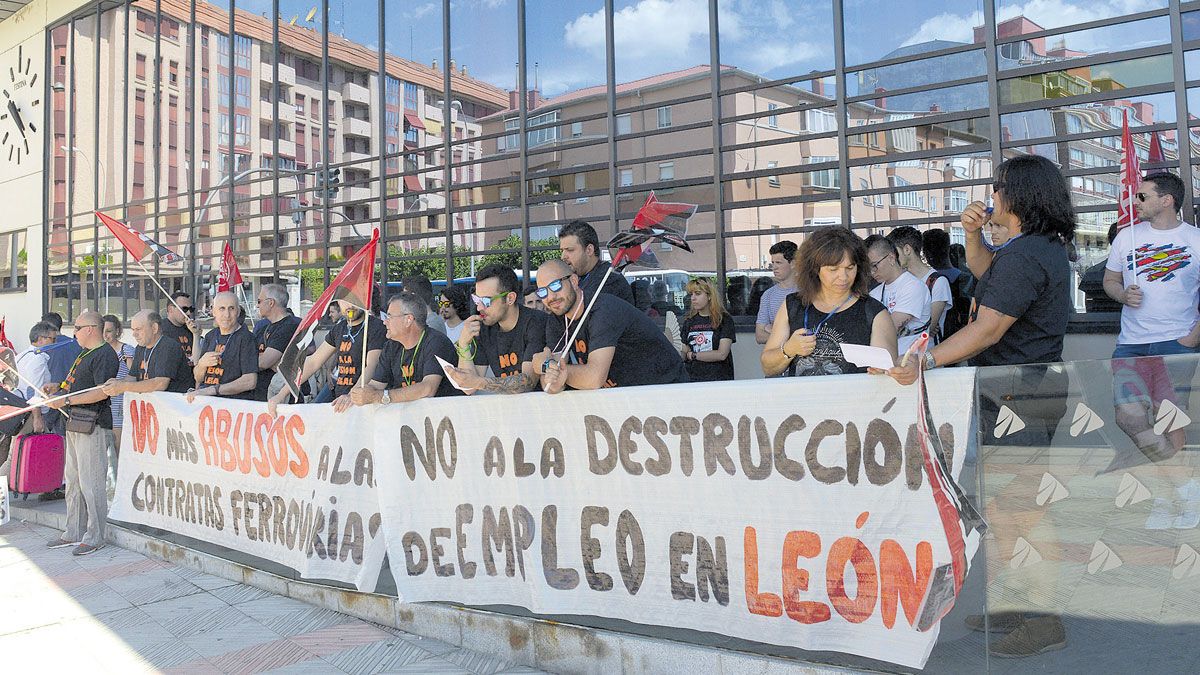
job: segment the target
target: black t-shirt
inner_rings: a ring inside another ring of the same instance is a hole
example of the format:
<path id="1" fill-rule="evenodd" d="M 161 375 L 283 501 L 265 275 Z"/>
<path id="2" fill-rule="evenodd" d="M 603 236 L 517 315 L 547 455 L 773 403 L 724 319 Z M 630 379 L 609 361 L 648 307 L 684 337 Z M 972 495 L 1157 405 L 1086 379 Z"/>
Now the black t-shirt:
<path id="1" fill-rule="evenodd" d="M 436 330 L 427 328 L 413 349 L 406 349 L 401 342 L 388 339 L 380 358 L 373 380 L 385 383 L 388 390 L 403 388 L 420 382 L 429 375 L 436 374 L 442 377 L 434 397 L 463 395 L 462 392 L 455 388 L 446 376 L 436 357 L 440 357 L 450 363 L 455 364 L 458 357 L 454 345 L 447 336 Z"/>
<path id="2" fill-rule="evenodd" d="M 192 350 L 194 337 L 193 334 L 186 325 L 178 326 L 168 319 L 164 318 L 161 322 L 161 331 L 164 336 L 174 340 L 178 343 L 186 357 L 190 357 Z"/>
<path id="3" fill-rule="evenodd" d="M 980 304 L 1017 319 L 999 341 L 976 356 L 971 364 L 979 366 L 1043 363 L 1061 360 L 1064 337 L 1071 308 L 1070 267 L 1066 248 L 1057 238 L 1039 235 L 1023 235 L 1014 239 L 996 253 L 988 269 L 978 280 L 971 319 L 975 320 Z"/>
<path id="4" fill-rule="evenodd" d="M 711 317 L 704 317 L 698 314 L 684 320 L 679 330 L 684 344 L 690 346 L 691 351 L 698 353 L 718 350 L 722 339 L 729 339 L 736 342 L 735 324 L 733 318 L 725 312 L 719 327 L 714 327 Z M 734 380 L 733 355 L 732 349 L 722 362 L 707 362 L 692 360 L 685 363 L 691 382 Z"/>
<path id="5" fill-rule="evenodd" d="M 185 393 L 194 386 L 194 374 L 178 342 L 163 335 L 151 350 L 139 345 L 135 349 L 133 360 L 129 373 L 137 381 L 166 377 L 171 378 L 166 391 L 176 393 Z"/>
<path id="6" fill-rule="evenodd" d="M 840 347 L 842 343 L 870 346 L 875 317 L 880 312 L 888 311 L 883 304 L 869 296 L 861 296 L 850 306 L 832 315 L 826 313 L 814 307 L 803 305 L 797 293 L 791 293 L 785 299 L 789 322 L 789 336 L 796 330 L 804 328 L 816 334 L 816 344 L 813 352 L 807 357 L 796 357 L 785 371 L 784 375 L 805 376 L 830 375 L 866 372 L 866 368 L 857 366 L 845 360 Z"/>
<path id="7" fill-rule="evenodd" d="M 362 366 L 364 325 L 350 326 L 344 318 L 332 327 L 326 337 L 326 343 L 337 348 L 334 376 L 334 398 L 349 393 L 358 381 Z M 384 348 L 387 341 L 386 330 L 382 320 L 372 316 L 365 321 L 366 327 L 367 350 L 372 351 Z"/>
<path id="8" fill-rule="evenodd" d="M 501 330 L 499 324 L 492 326 L 481 325 L 481 330 L 476 342 L 478 348 L 473 363 L 482 366 L 490 366 L 493 373 L 501 378 L 520 373 L 523 362 L 531 361 L 531 357 L 544 349 L 545 344 L 547 313 L 530 309 L 518 304 L 519 318 L 513 329 L 507 332 Z"/>
<path id="9" fill-rule="evenodd" d="M 573 363 L 587 363 L 587 356 L 590 352 L 607 347 L 616 347 L 604 387 L 662 384 L 688 381 L 688 376 L 681 357 L 654 321 L 632 305 L 606 293 L 600 296 L 580 330 L 572 349 L 568 350 L 568 362 Z M 561 351 L 567 336 L 574 328 L 573 324 L 565 336 L 563 317 L 551 316 L 546 321 L 546 344 L 555 353 Z"/>
<path id="10" fill-rule="evenodd" d="M 227 335 L 222 335 L 219 328 L 212 329 L 202 340 L 197 358 L 203 357 L 208 351 L 214 351 L 221 357 L 219 365 L 207 368 L 201 382 L 197 383 L 199 388 L 233 382 L 246 373 L 258 373 L 257 356 L 257 345 L 253 334 L 243 325 L 239 325 L 235 331 Z M 253 401 L 254 390 L 249 391 L 226 397 Z"/>
<path id="11" fill-rule="evenodd" d="M 97 348 L 83 351 L 73 364 L 64 381 L 66 385 L 65 393 L 75 393 L 104 383 L 116 376 L 119 366 L 117 353 L 106 344 L 102 344 Z M 109 398 L 106 397 L 97 402 L 80 405 L 71 405 L 66 408 L 68 417 L 72 410 L 87 409 L 98 412 L 97 422 L 98 428 L 113 429 L 112 407 Z"/>
<path id="12" fill-rule="evenodd" d="M 607 269 L 611 267 L 610 263 L 600 260 L 589 273 L 580 278 L 580 288 L 584 292 L 585 302 L 589 302 L 600 287 L 601 280 L 603 279 Z M 634 301 L 632 290 L 628 282 L 620 272 L 614 270 L 605 283 L 602 292 L 619 298 L 632 305 Z"/>
<path id="13" fill-rule="evenodd" d="M 258 324 L 255 331 L 255 337 L 257 345 L 257 354 L 260 355 L 268 348 L 274 349 L 282 353 L 286 348 L 300 323 L 300 319 L 288 312 L 285 317 L 274 323 L 263 321 Z M 263 370 L 259 370 L 257 382 L 253 394 L 254 400 L 266 401 L 270 384 L 274 374 L 275 368 L 270 368 Z"/>

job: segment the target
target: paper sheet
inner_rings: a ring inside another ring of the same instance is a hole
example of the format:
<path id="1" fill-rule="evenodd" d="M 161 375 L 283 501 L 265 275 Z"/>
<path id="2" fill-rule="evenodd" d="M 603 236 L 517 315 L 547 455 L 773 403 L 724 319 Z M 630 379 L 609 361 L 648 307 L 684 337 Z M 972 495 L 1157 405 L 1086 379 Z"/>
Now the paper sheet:
<path id="1" fill-rule="evenodd" d="M 446 377 L 457 390 L 464 391 L 470 391 L 459 384 L 454 378 L 452 374 L 454 369 L 456 368 L 455 364 L 452 364 L 439 356 L 435 356 L 435 357 L 442 368 Z"/>
<path id="2" fill-rule="evenodd" d="M 850 344 L 840 344 L 845 360 L 859 367 L 873 367 L 886 370 L 893 367 L 892 358 L 888 351 L 882 348 L 864 345 Z"/>

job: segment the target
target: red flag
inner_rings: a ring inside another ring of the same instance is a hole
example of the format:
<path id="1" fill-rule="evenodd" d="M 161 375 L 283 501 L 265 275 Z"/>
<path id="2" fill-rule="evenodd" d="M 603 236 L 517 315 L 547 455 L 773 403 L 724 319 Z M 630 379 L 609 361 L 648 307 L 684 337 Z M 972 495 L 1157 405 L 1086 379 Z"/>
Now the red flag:
<path id="1" fill-rule="evenodd" d="M 1134 223 L 1137 219 L 1135 196 L 1140 183 L 1140 164 L 1129 128 L 1127 111 L 1123 111 L 1122 142 L 1122 158 L 1120 172 L 1120 188 L 1118 206 L 1117 228 L 1121 229 Z"/>
<path id="2" fill-rule="evenodd" d="M 181 261 L 182 257 L 163 246 L 153 239 L 121 222 L 96 210 L 95 215 L 105 224 L 128 252 L 132 256 L 139 261 L 143 260 L 151 253 L 156 254 L 162 262 L 168 264 Z"/>
<path id="3" fill-rule="evenodd" d="M 686 241 L 686 228 L 688 219 L 695 213 L 698 207 L 694 204 L 682 203 L 659 202 L 652 190 L 644 205 L 639 210 L 632 223 L 633 231 L 619 233 L 610 240 L 608 246 L 620 249 L 611 264 L 615 267 L 621 267 L 622 263 L 631 264 L 639 259 L 650 241 L 658 240 L 690 252 L 691 248 Z"/>
<path id="4" fill-rule="evenodd" d="M 218 292 L 223 292 L 231 290 L 231 288 L 242 285 L 243 281 L 230 244 L 226 241 L 224 249 L 218 280 Z"/>
<path id="5" fill-rule="evenodd" d="M 371 308 L 372 287 L 379 232 L 376 228 L 370 241 L 348 259 L 345 265 L 332 282 L 315 302 L 296 329 L 281 358 L 279 369 L 294 397 L 300 399 L 300 378 L 307 349 L 312 337 L 312 333 L 319 320 L 326 314 L 329 304 L 336 300 L 346 301 L 369 312 Z"/>
<path id="6" fill-rule="evenodd" d="M 1158 132 L 1152 132 L 1147 161 L 1150 163 L 1157 163 L 1165 161 L 1165 157 Z"/>
<path id="7" fill-rule="evenodd" d="M 5 329 L 6 317 L 4 318 L 0 318 L 0 346 L 6 347 L 14 351 L 16 350 L 12 342 L 7 338 Z"/>

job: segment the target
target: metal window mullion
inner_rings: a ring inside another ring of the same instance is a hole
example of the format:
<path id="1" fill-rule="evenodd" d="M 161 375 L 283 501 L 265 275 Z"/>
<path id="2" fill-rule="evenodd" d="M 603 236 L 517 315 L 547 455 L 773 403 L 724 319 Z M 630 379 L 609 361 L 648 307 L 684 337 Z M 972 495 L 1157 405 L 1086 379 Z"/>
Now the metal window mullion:
<path id="1" fill-rule="evenodd" d="M 322 108 L 321 112 L 322 128 L 321 148 L 323 168 L 328 179 L 332 159 L 329 146 L 330 101 L 329 32 L 329 0 L 321 0 L 322 31 L 321 38 L 321 56 Z M 330 239 L 332 232 L 332 215 L 328 190 L 322 200 L 322 207 L 324 234 L 324 258 L 325 282 L 327 286 L 330 282 Z"/>
<path id="2" fill-rule="evenodd" d="M 70 280 L 74 268 L 75 248 L 72 234 L 75 217 L 75 155 L 74 151 L 76 118 L 75 111 L 75 60 L 76 24 L 74 19 L 68 23 L 68 33 L 66 48 L 68 60 L 65 79 L 67 123 L 65 152 L 67 163 L 67 196 L 66 219 L 68 260 L 67 275 L 68 282 L 67 305 L 67 319 L 74 316 L 73 296 Z M 83 282 L 81 277 L 78 284 L 82 304 Z"/>
<path id="3" fill-rule="evenodd" d="M 835 115 L 837 122 L 837 132 L 840 216 L 843 227 L 851 227 L 852 212 L 848 192 L 850 180 L 850 171 L 848 161 L 848 123 L 847 112 L 848 108 L 845 83 L 846 63 L 845 56 L 844 9 L 842 0 L 833 0 L 833 31 L 835 66 L 838 80 L 835 85 Z"/>
<path id="4" fill-rule="evenodd" d="M 527 188 L 529 176 L 528 161 L 528 119 L 528 96 L 526 34 L 526 0 L 518 0 L 517 7 L 518 66 L 517 70 L 518 110 L 518 131 L 519 183 L 518 190 L 519 204 L 522 215 L 521 232 L 521 250 L 522 268 L 527 284 L 537 270 L 531 269 L 532 262 L 530 222 L 530 207 Z M 612 120 L 611 98 L 606 110 L 607 119 Z M 608 164 L 611 172 L 611 156 L 612 148 L 610 142 L 609 149 L 610 156 Z M 610 3 L 606 0 L 606 13 Z"/>
<path id="5" fill-rule="evenodd" d="M 161 239 L 162 235 L 158 230 L 159 225 L 157 216 L 160 211 L 161 179 L 161 148 L 162 123 L 161 66 L 161 29 L 162 23 L 161 0 L 155 0 L 154 55 L 153 120 L 154 195 L 153 199 L 154 235 L 155 239 Z M 155 255 L 153 271 L 156 277 L 161 277 L 160 261 Z"/>
<path id="6" fill-rule="evenodd" d="M 452 115 L 452 92 L 450 60 L 451 56 L 451 27 L 450 0 L 443 0 L 443 94 L 442 108 L 443 118 L 443 191 L 444 203 L 443 207 L 446 249 L 445 254 L 447 288 L 455 277 L 453 254 L 453 223 L 451 209 L 451 198 L 453 186 L 451 184 L 451 141 L 453 130 Z M 399 146 L 404 147 L 404 141 L 402 137 Z M 402 104 L 403 106 L 403 92 L 400 92 Z M 402 157 L 401 166 L 405 165 Z"/>
<path id="7" fill-rule="evenodd" d="M 121 179 L 121 213 L 123 222 L 128 222 L 129 180 L 129 112 L 130 83 L 129 74 L 130 35 L 129 31 L 131 6 L 125 3 L 123 17 L 123 47 L 122 54 L 123 84 L 121 92 L 122 100 L 122 140 L 121 151 L 114 154 L 121 159 L 122 166 Z M 128 291 L 129 269 L 129 254 L 122 255 L 123 301 L 123 316 L 129 317 L 129 295 Z M 135 286 L 138 297 L 138 307 L 141 307 L 143 284 L 139 278 Z"/>
<path id="8" fill-rule="evenodd" d="M 94 81 L 94 92 L 92 129 L 93 139 L 93 150 L 91 158 L 91 171 L 93 179 L 93 207 L 97 212 L 100 208 L 100 177 L 99 173 L 100 141 L 99 127 L 100 113 L 100 65 L 101 5 L 97 4 L 95 10 L 95 27 L 93 39 L 93 67 L 92 74 Z M 101 253 L 99 243 L 99 226 L 98 219 L 93 216 L 94 256 L 95 277 L 94 282 L 96 309 L 99 310 L 101 285 L 100 280 Z M 104 313 L 108 313 L 107 305 Z"/>
<path id="9" fill-rule="evenodd" d="M 605 0 L 604 6 L 605 18 L 606 87 L 607 137 L 607 143 L 609 170 L 609 217 L 610 231 L 616 233 L 619 224 L 617 186 L 619 181 L 617 164 L 618 152 L 616 126 L 616 97 L 614 0 Z M 524 200 L 525 185 L 522 185 L 522 195 Z"/>
<path id="10" fill-rule="evenodd" d="M 42 186 L 43 190 L 42 211 L 43 248 L 45 253 L 42 257 L 43 276 L 41 304 L 43 313 L 50 311 L 51 286 L 50 267 L 50 256 L 52 225 L 50 220 L 53 191 L 51 184 L 51 170 L 42 170 Z M 51 117 L 51 109 L 53 105 L 53 41 L 52 36 L 53 28 L 48 28 L 44 35 L 43 80 L 43 130 L 43 158 L 47 158 L 53 167 Z M 32 275 L 32 270 L 27 268 L 27 278 Z"/>
<path id="11" fill-rule="evenodd" d="M 227 192 L 227 220 L 228 224 L 226 240 L 232 248 L 236 217 L 235 213 L 237 164 L 236 95 L 236 76 L 237 46 L 235 26 L 236 0 L 231 0 L 228 22 L 228 76 L 230 84 L 227 96 L 228 116 L 228 156 L 229 160 Z M 219 256 L 224 252 L 213 252 Z"/>
<path id="12" fill-rule="evenodd" d="M 380 261 L 381 288 L 386 292 L 389 275 L 389 255 L 386 223 L 387 209 L 386 118 L 387 98 L 386 87 L 387 83 L 386 60 L 386 2 L 379 0 L 377 5 L 379 40 L 377 85 L 379 101 L 377 106 L 379 138 L 376 151 L 379 157 L 378 183 L 379 187 L 378 208 L 378 219 L 381 241 L 381 250 L 377 251 L 377 257 Z M 403 198 L 401 198 L 401 208 L 403 208 Z M 385 303 L 387 298 L 381 298 Z"/>
<path id="13" fill-rule="evenodd" d="M 279 199 L 280 186 L 279 109 L 279 61 L 281 53 L 279 47 L 279 19 L 280 15 L 279 0 L 272 0 L 272 72 L 271 91 L 272 113 L 271 127 L 273 143 L 272 192 L 272 239 L 271 243 L 272 257 L 272 280 L 280 278 L 279 239 L 280 226 Z"/>
<path id="14" fill-rule="evenodd" d="M 1179 176 L 1188 192 L 1189 197 L 1185 201 L 1187 205 L 1192 205 L 1195 197 L 1192 193 L 1194 189 L 1192 182 L 1191 141 L 1188 125 L 1189 119 L 1187 93 L 1185 82 L 1186 72 L 1182 41 L 1182 14 L 1178 0 L 1170 0 L 1170 16 L 1174 90 L 1176 105 L 1176 113 L 1177 155 L 1179 159 Z"/>

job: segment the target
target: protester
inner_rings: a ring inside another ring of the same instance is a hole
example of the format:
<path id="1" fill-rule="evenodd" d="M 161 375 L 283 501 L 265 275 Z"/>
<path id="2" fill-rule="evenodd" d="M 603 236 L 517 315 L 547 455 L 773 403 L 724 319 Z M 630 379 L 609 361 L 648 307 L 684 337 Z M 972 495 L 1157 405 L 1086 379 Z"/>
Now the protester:
<path id="1" fill-rule="evenodd" d="M 559 243 L 562 260 L 567 263 L 580 280 L 579 285 L 588 303 L 598 291 L 611 294 L 632 305 L 634 300 L 628 281 L 616 269 L 609 276 L 602 290 L 600 286 L 607 270 L 611 267 L 610 263 L 601 260 L 600 255 L 601 250 L 597 233 L 591 225 L 581 220 L 575 220 L 563 226 L 558 233 Z"/>
<path id="2" fill-rule="evenodd" d="M 123 327 L 121 320 L 114 315 L 103 315 L 103 334 L 105 341 L 118 355 L 118 368 L 117 377 L 122 378 L 128 374 L 134 353 L 134 347 L 122 341 Z M 114 451 L 119 453 L 121 432 L 123 425 L 123 396 L 110 397 L 113 417 L 113 426 L 110 432 L 110 446 Z"/>
<path id="3" fill-rule="evenodd" d="M 457 341 L 462 331 L 464 320 L 471 316 L 470 303 L 470 294 L 464 286 L 458 285 L 452 285 L 439 295 L 438 312 L 445 323 L 447 336 L 452 342 Z"/>
<path id="4" fill-rule="evenodd" d="M 306 357 L 299 380 L 303 383 L 310 378 L 332 357 L 336 355 L 330 399 L 339 413 L 345 410 L 352 404 L 348 396 L 352 389 L 365 383 L 363 378 L 370 378 L 375 371 L 387 339 L 384 321 L 373 314 L 369 317 L 367 312 L 345 300 L 337 300 L 344 317 L 328 333 L 325 340 L 314 353 Z M 285 402 L 291 391 L 285 386 L 269 400 L 273 404 Z M 372 307 L 378 307 L 377 291 L 373 290 Z M 365 365 L 363 360 L 365 339 L 366 343 Z M 321 403 L 330 402 L 326 400 L 316 400 Z"/>
<path id="5" fill-rule="evenodd" d="M 126 375 L 108 380 L 104 386 L 105 393 L 112 397 L 128 393 L 148 393 L 158 391 L 185 393 L 194 386 L 194 374 L 178 341 L 163 336 L 161 327 L 163 320 L 158 313 L 152 310 L 140 310 L 131 320 L 131 329 L 137 344 L 132 359 L 132 365 Z"/>
<path id="6" fill-rule="evenodd" d="M 1154 173 L 1143 178 L 1137 193 L 1137 210 L 1140 221 L 1120 230 L 1111 247 L 1104 277 L 1104 289 L 1108 296 L 1121 304 L 1121 326 L 1113 358 L 1123 358 L 1194 353 L 1200 341 L 1200 266 L 1194 263 L 1200 253 L 1200 230 L 1180 219 L 1180 210 L 1184 204 L 1185 186 L 1178 177 L 1169 173 Z"/>
<path id="7" fill-rule="evenodd" d="M 197 388 L 186 395 L 190 404 L 198 396 L 217 396 L 247 400 L 252 400 L 258 377 L 257 345 L 253 334 L 242 324 L 238 323 L 238 302 L 234 293 L 227 291 L 216 294 L 212 303 L 216 327 L 207 333 L 196 348 L 197 358 L 193 371 Z"/>
<path id="8" fill-rule="evenodd" d="M 177 291 L 171 294 L 172 303 L 167 304 L 167 320 L 162 325 L 162 334 L 168 338 L 176 340 L 190 360 L 196 357 L 195 348 L 200 330 L 194 319 L 195 308 L 190 295 L 183 291 Z"/>
<path id="9" fill-rule="evenodd" d="M 50 322 L 40 321 L 31 328 L 29 335 L 31 346 L 15 357 L 15 365 L 20 376 L 16 385 L 12 391 L 27 401 L 40 394 L 46 384 L 52 381 L 49 374 L 49 355 L 41 350 L 45 347 L 54 343 L 57 331 Z M 33 407 L 18 434 L 0 436 L 0 481 L 8 482 L 11 456 L 11 442 L 15 436 L 33 433 L 42 433 L 48 429 L 45 414 L 50 411 L 46 406 Z M 45 500 L 62 498 L 61 489 L 38 497 Z"/>
<path id="10" fill-rule="evenodd" d="M 43 348 L 50 358 L 49 367 L 51 378 L 55 381 L 62 381 L 74 361 L 83 350 L 75 339 L 62 334 L 63 319 L 57 312 L 49 312 L 43 316 L 42 320 L 54 326 L 57 333 L 53 345 Z"/>
<path id="11" fill-rule="evenodd" d="M 771 271 L 775 284 L 761 295 L 755 327 L 755 336 L 758 344 L 765 344 L 771 332 L 776 316 L 786 297 L 796 290 L 794 258 L 798 248 L 794 241 L 782 240 L 771 246 L 769 250 Z"/>
<path id="12" fill-rule="evenodd" d="M 452 364 L 457 357 L 454 345 L 443 333 L 429 328 L 425 323 L 427 305 L 422 297 L 409 292 L 402 292 L 389 299 L 386 323 L 388 340 L 368 386 L 352 388 L 348 398 L 353 405 L 388 404 L 394 402 L 405 402 L 427 398 L 462 395 L 445 376 L 438 357 Z"/>
<path id="13" fill-rule="evenodd" d="M 538 379 L 532 361 L 535 354 L 544 350 L 548 314 L 517 304 L 517 292 L 521 288 L 513 269 L 500 265 L 489 265 L 476 272 L 476 289 L 472 299 L 479 313 L 463 321 L 461 333 L 455 346 L 457 353 L 455 379 L 468 390 L 467 395 L 479 390 L 507 394 L 531 391 L 537 387 Z M 487 377 L 489 367 L 494 376 Z"/>
<path id="14" fill-rule="evenodd" d="M 557 393 L 568 387 L 575 389 L 597 389 L 608 387 L 687 382 L 687 373 L 680 355 L 654 323 L 632 305 L 606 292 L 600 294 L 572 344 L 566 345 L 583 313 L 588 299 L 581 287 L 579 278 L 565 260 L 550 260 L 540 266 L 537 273 L 538 293 L 551 316 L 547 320 L 546 349 L 534 357 L 535 370 L 542 378 L 542 388 L 549 393 Z"/>
<path id="15" fill-rule="evenodd" d="M 972 322 L 918 359 L 899 364 L 888 372 L 903 385 L 916 380 L 917 370 L 969 359 L 976 366 L 1022 366 L 1018 369 L 980 371 L 978 417 L 983 438 L 989 438 L 996 426 L 1001 406 L 1008 407 L 1024 427 L 1004 437 L 1004 444 L 1048 447 L 1067 407 L 1067 376 L 1061 367 L 1047 365 L 1061 360 L 1068 318 L 1071 313 L 1070 265 L 1065 244 L 1074 238 L 1076 219 L 1067 182 L 1055 164 L 1042 156 L 1024 155 L 1007 160 L 997 168 L 993 191 L 992 231 L 1002 228 L 1008 244 L 994 253 L 984 247 L 982 231 L 990 219 L 983 202 L 972 202 L 960 216 L 967 240 L 966 258 L 978 281 Z M 1052 598 L 1059 597 L 1056 589 L 1043 587 L 1054 580 L 1052 573 L 1042 572 L 1011 580 L 1031 586 L 1018 592 L 1026 607 L 1020 611 L 995 613 L 988 621 L 992 631 L 1009 631 L 1006 637 L 991 640 L 990 653 L 1004 657 L 1030 656 L 1066 646 L 1066 633 Z M 1052 514 L 1045 512 L 1039 526 L 1048 529 L 1047 542 L 1054 539 Z M 984 617 L 976 616 L 967 619 L 969 626 L 983 631 Z M 1042 611 L 1029 611 L 1041 603 Z"/>
<path id="16" fill-rule="evenodd" d="M 764 373 L 769 377 L 783 373 L 796 376 L 809 376 L 863 373 L 867 370 L 847 361 L 841 349 L 842 343 L 874 346 L 886 350 L 894 360 L 896 355 L 895 327 L 884 306 L 868 294 L 868 258 L 865 243 L 846 227 L 829 226 L 810 233 L 795 255 L 796 292 L 789 295 L 777 313 L 769 338 L 760 357 Z"/>
<path id="17" fill-rule="evenodd" d="M 929 325 L 928 332 L 935 343 L 941 339 L 947 311 L 953 300 L 950 283 L 946 277 L 936 272 L 922 258 L 923 239 L 921 232 L 910 226 L 902 226 L 893 229 L 886 237 L 896 248 L 901 267 L 924 285 L 931 296 Z"/>
<path id="18" fill-rule="evenodd" d="M 432 284 L 428 277 L 423 275 L 406 276 L 402 281 L 402 290 L 417 295 L 425 305 L 427 311 L 425 325 L 446 335 L 446 323 L 436 309 L 435 304 Z M 373 370 L 367 370 L 366 373 L 373 373 Z"/>
<path id="19" fill-rule="evenodd" d="M 880 284 L 870 291 L 870 295 L 884 304 L 888 310 L 896 329 L 898 353 L 904 354 L 923 332 L 929 330 L 931 297 L 929 290 L 925 285 L 901 266 L 896 248 L 888 239 L 878 235 L 874 235 L 866 241 L 871 274 Z"/>
<path id="20" fill-rule="evenodd" d="M 96 387 L 115 377 L 118 367 L 118 356 L 104 342 L 101 314 L 86 310 L 76 318 L 74 325 L 75 338 L 84 350 L 75 360 L 63 381 L 49 382 L 42 391 L 51 399 L 47 406 L 66 412 L 69 420 L 66 426 L 64 479 L 66 484 L 67 526 L 63 536 L 48 543 L 50 549 L 75 546 L 73 553 L 77 556 L 89 555 L 104 546 L 108 504 L 106 494 L 107 458 L 105 432 L 112 429 L 112 412 L 108 395 Z M 52 398 L 65 393 L 67 397 L 56 400 Z"/>
<path id="21" fill-rule="evenodd" d="M 536 283 L 530 283 L 525 285 L 523 292 L 523 305 L 527 308 L 543 312 L 545 311 L 544 307 L 541 302 L 536 293 L 537 289 Z"/>
<path id="22" fill-rule="evenodd" d="M 684 345 L 681 337 L 679 317 L 683 315 L 674 305 L 666 301 L 655 303 L 651 295 L 654 283 L 658 283 L 665 289 L 666 285 L 660 281 L 652 282 L 644 277 L 634 280 L 630 285 L 634 300 L 634 306 L 646 314 L 665 335 L 676 351 L 682 352 Z"/>
<path id="23" fill-rule="evenodd" d="M 952 300 L 944 315 L 945 319 L 941 322 L 941 339 L 945 339 L 967 324 L 969 319 L 971 302 L 975 281 L 973 275 L 961 270 L 952 263 L 950 257 L 950 236 L 944 229 L 930 229 L 922 234 L 923 252 L 927 262 L 939 274 L 945 277 L 950 285 Z"/>
<path id="24" fill-rule="evenodd" d="M 257 345 L 258 374 L 252 400 L 266 401 L 271 382 L 284 352 L 301 321 L 288 308 L 288 291 L 282 284 L 271 283 L 261 286 L 256 301 L 259 315 L 264 319 L 253 334 Z"/>
<path id="25" fill-rule="evenodd" d="M 690 381 L 697 382 L 734 380 L 732 346 L 736 339 L 734 320 L 724 309 L 720 294 L 710 279 L 693 279 L 685 286 L 690 296 L 691 308 L 685 318 L 680 330 L 684 344 L 683 355 Z"/>

